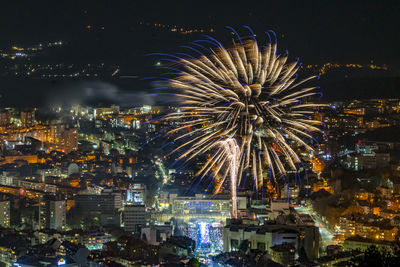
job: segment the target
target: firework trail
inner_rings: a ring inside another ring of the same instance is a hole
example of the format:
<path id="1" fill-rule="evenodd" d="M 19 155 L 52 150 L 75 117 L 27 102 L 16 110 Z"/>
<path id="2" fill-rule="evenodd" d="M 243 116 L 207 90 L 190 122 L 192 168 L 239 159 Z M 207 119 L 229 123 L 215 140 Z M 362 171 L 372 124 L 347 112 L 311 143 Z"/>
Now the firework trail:
<path id="1" fill-rule="evenodd" d="M 313 138 L 311 132 L 318 131 L 322 121 L 311 118 L 317 107 L 325 105 L 310 102 L 311 97 L 319 93 L 314 91 L 317 87 L 302 87 L 302 85 L 319 76 L 313 76 L 300 80 L 296 77 L 301 64 L 297 61 L 288 63 L 288 53 L 278 56 L 275 34 L 271 31 L 266 33 L 268 41 L 261 46 L 250 29 L 251 36 L 243 39 L 232 29 L 236 36 L 230 45 L 226 47 L 208 35 L 206 40 L 191 42 L 192 46 L 186 46 L 194 55 L 184 54 L 166 55 L 168 74 L 174 77 L 165 80 L 165 88 L 182 100 L 179 109 L 167 115 L 165 119 L 172 122 L 177 126 L 169 134 L 181 134 L 174 140 L 183 142 L 173 152 L 184 151 L 179 158 L 189 160 L 212 149 L 217 151 L 205 163 L 197 174 L 203 178 L 207 173 L 211 172 L 225 179 L 235 165 L 235 176 L 239 185 L 243 172 L 249 170 L 254 180 L 254 185 L 257 192 L 268 181 L 276 185 L 282 181 L 288 169 L 296 171 L 296 166 L 302 161 L 296 151 L 300 149 L 310 152 L 314 149 L 305 142 Z M 235 152 L 235 160 L 230 159 L 227 154 Z M 232 140 L 238 144 L 238 149 Z M 271 35 L 275 37 L 271 42 Z M 264 175 L 270 178 L 264 179 Z"/>
<path id="2" fill-rule="evenodd" d="M 215 161 L 213 166 L 216 166 L 217 170 L 213 171 L 221 175 L 222 173 L 222 180 L 218 187 L 214 191 L 218 192 L 226 179 L 229 177 L 230 183 L 230 187 L 232 202 L 232 217 L 237 219 L 237 199 L 236 195 L 237 191 L 237 179 L 240 156 L 240 149 L 235 139 L 233 138 L 226 138 L 228 139 L 221 140 L 215 143 L 213 147 L 217 148 L 217 154 L 222 155 L 219 159 Z M 225 169 L 225 171 L 220 173 L 220 169 Z"/>

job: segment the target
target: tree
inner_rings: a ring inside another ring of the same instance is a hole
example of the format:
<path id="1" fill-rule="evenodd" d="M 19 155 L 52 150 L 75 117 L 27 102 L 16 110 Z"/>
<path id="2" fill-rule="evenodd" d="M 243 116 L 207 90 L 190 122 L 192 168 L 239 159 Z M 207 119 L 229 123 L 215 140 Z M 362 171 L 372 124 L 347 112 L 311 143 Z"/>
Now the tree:
<path id="1" fill-rule="evenodd" d="M 387 250 L 382 248 L 380 249 L 375 246 L 371 246 L 364 252 L 364 256 L 363 257 L 353 258 L 352 262 L 352 266 L 363 266 L 386 267 L 395 267 L 400 266 L 400 250 L 397 249 L 393 252 Z"/>
<path id="2" fill-rule="evenodd" d="M 197 253 L 196 257 L 191 259 L 188 264 L 188 266 L 195 267 L 200 267 L 200 265 L 199 254 Z"/>

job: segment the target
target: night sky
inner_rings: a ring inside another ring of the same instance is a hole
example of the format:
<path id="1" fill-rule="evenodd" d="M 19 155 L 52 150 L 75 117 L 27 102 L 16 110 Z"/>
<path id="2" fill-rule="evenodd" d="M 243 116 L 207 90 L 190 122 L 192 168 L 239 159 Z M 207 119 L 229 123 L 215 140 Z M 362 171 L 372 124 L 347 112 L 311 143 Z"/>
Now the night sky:
<path id="1" fill-rule="evenodd" d="M 377 76 L 385 76 L 385 81 L 378 80 L 382 77 L 366 77 L 367 82 L 360 80 L 359 88 L 366 86 L 363 84 L 385 87 L 382 92 L 383 96 L 399 96 L 400 56 L 399 48 L 400 38 L 400 1 L 367 0 L 359 1 L 328 1 L 320 0 L 306 1 L 156 1 L 80 0 L 58 1 L 9 1 L 2 3 L 0 11 L 0 47 L 6 47 L 16 43 L 21 44 L 40 42 L 44 40 L 61 39 L 69 44 L 68 48 L 54 60 L 70 62 L 102 62 L 121 65 L 125 75 L 149 76 L 156 59 L 146 56 L 150 52 L 175 52 L 179 46 L 202 37 L 200 34 L 178 35 L 139 25 L 139 22 L 152 24 L 156 23 L 176 25 L 188 28 L 215 28 L 214 36 L 221 40 L 229 37 L 229 32 L 224 26 L 231 26 L 243 32 L 242 25 L 250 25 L 259 36 L 271 28 L 277 33 L 280 52 L 288 49 L 292 58 L 300 57 L 304 64 L 323 64 L 327 62 L 368 64 L 372 61 L 376 64 L 386 64 L 391 71 Z M 132 84 L 123 84 L 124 89 L 145 90 L 148 85 L 132 81 Z M 321 81 L 328 84 L 328 95 L 332 96 L 330 85 L 337 84 L 337 77 L 332 76 L 332 80 Z M 346 91 L 341 84 L 337 95 L 346 98 Z M 18 88 L 18 84 L 11 85 L 5 81 L 8 88 Z M 376 96 L 375 87 L 366 90 Z M 91 30 L 86 29 L 87 25 L 92 26 Z M 357 97 L 357 92 L 349 97 Z"/>

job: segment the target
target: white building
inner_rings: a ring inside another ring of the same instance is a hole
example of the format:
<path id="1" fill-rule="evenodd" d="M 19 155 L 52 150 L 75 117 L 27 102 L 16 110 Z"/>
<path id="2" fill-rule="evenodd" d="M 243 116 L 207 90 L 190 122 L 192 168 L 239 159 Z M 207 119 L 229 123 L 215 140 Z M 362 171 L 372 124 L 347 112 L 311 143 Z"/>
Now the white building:
<path id="1" fill-rule="evenodd" d="M 213 197 L 210 195 L 196 194 L 195 197 L 181 197 L 176 194 L 170 194 L 170 201 L 171 210 L 173 215 L 181 215 L 196 214 L 198 215 L 215 213 L 222 214 L 229 218 L 232 210 L 232 200 L 230 196 L 224 196 L 218 195 L 217 197 Z M 237 205 L 238 209 L 246 209 L 247 205 L 247 201 L 246 197 L 237 197 Z"/>
<path id="2" fill-rule="evenodd" d="M 0 176 L 0 185 L 12 185 L 13 183 L 14 176 L 7 173 L 8 172 L 3 172 Z"/>
<path id="3" fill-rule="evenodd" d="M 263 226 L 243 225 L 231 225 L 225 227 L 223 236 L 224 240 L 224 251 L 226 252 L 238 250 L 239 246 L 244 240 L 248 241 L 250 245 L 250 249 L 258 249 L 262 251 L 267 251 L 271 254 L 270 247 L 284 243 L 291 243 L 297 248 L 299 234 L 297 230 L 292 228 L 279 225 L 267 225 Z"/>
<path id="4" fill-rule="evenodd" d="M 231 224 L 223 228 L 223 237 L 224 251 L 226 252 L 238 250 L 239 247 L 243 241 L 248 241 L 250 249 L 257 249 L 268 252 L 269 256 L 273 254 L 271 247 L 278 245 L 287 244 L 293 245 L 297 254 L 302 248 L 310 260 L 315 259 L 319 257 L 319 247 L 320 239 L 319 228 L 314 226 L 302 225 L 293 226 L 276 224 L 272 225 L 263 225 L 259 226 L 255 225 L 250 225 L 238 224 L 240 225 Z"/>
<path id="5" fill-rule="evenodd" d="M 168 238 L 172 236 L 173 232 L 173 227 L 170 225 L 155 225 L 153 226 L 145 227 L 141 229 L 141 239 L 145 240 L 148 244 L 153 245 L 158 245 L 163 242 L 165 242 Z"/>

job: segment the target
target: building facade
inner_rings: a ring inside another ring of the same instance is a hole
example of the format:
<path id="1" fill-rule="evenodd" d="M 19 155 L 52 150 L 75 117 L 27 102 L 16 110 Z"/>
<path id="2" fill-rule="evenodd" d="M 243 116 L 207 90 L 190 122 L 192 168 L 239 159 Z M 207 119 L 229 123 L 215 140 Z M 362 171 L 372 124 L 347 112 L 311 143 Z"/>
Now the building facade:
<path id="1" fill-rule="evenodd" d="M 123 220 L 125 233 L 126 232 L 139 232 L 140 229 L 146 225 L 146 209 L 144 205 L 126 205 L 124 208 Z"/>
<path id="2" fill-rule="evenodd" d="M 10 201 L 6 200 L 2 200 L 4 201 L 0 201 L 0 226 L 4 228 L 9 228 L 10 226 Z"/>
<path id="3" fill-rule="evenodd" d="M 39 207 L 39 229 L 51 229 L 60 231 L 65 229 L 66 223 L 66 200 L 57 200 L 53 198 L 44 197 L 40 200 Z"/>

